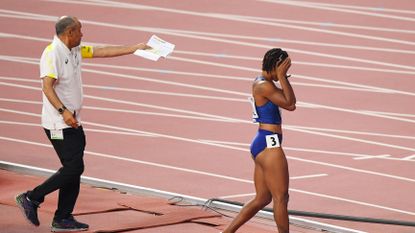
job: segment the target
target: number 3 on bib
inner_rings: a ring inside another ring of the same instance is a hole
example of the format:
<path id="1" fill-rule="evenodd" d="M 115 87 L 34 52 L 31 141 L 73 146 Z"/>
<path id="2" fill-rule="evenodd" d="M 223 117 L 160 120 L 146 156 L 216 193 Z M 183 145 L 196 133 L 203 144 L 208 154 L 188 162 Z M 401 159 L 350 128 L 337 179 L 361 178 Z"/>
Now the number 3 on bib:
<path id="1" fill-rule="evenodd" d="M 278 134 L 275 134 L 271 135 L 266 135 L 266 140 L 267 148 L 273 148 L 280 147 L 279 138 Z"/>

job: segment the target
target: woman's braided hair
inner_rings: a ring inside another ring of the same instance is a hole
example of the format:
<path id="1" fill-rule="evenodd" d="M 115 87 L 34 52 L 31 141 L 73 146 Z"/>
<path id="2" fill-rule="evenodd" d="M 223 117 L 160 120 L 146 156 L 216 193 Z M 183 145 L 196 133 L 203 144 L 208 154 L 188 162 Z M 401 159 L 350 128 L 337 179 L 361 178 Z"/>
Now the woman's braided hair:
<path id="1" fill-rule="evenodd" d="M 262 70 L 265 71 L 269 73 L 275 69 L 278 65 L 288 57 L 288 53 L 285 51 L 279 48 L 273 48 L 266 52 L 266 53 L 264 56 L 262 66 Z"/>

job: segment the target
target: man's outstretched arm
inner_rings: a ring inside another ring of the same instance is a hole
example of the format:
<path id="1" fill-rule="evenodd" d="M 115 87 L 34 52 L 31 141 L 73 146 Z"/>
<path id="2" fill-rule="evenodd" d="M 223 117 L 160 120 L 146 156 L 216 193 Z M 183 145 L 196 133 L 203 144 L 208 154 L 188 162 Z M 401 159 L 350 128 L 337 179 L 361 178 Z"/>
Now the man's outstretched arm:
<path id="1" fill-rule="evenodd" d="M 94 58 L 105 57 L 113 57 L 131 54 L 135 52 L 135 51 L 139 49 L 143 50 L 146 49 L 150 49 L 151 47 L 146 45 L 145 43 L 139 43 L 141 44 L 132 45 L 112 46 L 94 46 L 93 49 L 92 57 Z"/>

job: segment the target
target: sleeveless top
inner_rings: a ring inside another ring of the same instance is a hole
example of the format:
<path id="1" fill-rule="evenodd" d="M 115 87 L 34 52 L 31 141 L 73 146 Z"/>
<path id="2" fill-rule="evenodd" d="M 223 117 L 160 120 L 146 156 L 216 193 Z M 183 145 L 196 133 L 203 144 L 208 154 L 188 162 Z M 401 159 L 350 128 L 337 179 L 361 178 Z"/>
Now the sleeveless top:
<path id="1" fill-rule="evenodd" d="M 251 96 L 249 99 L 251 103 L 253 110 L 253 122 L 258 123 L 277 124 L 281 124 L 282 120 L 281 117 L 281 113 L 278 105 L 275 104 L 268 100 L 264 105 L 258 106 L 255 103 L 255 99 Z M 265 80 L 265 78 L 261 76 L 260 76 L 255 79 L 255 81 L 260 80 Z"/>

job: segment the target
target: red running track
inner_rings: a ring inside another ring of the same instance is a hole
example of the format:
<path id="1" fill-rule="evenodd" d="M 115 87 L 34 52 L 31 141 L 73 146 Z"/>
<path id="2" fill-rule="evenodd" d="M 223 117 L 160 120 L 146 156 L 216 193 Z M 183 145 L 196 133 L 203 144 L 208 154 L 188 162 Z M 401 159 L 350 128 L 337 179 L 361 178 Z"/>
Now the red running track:
<path id="1" fill-rule="evenodd" d="M 415 6 L 412 1 L 306 1 L 256 1 L 252 0 L 228 1 L 57 1 L 24 1 L 2 0 L 1 5 L 0 90 L 0 160 L 55 170 L 60 165 L 40 126 L 41 94 L 38 71 L 38 60 L 43 49 L 52 39 L 54 22 L 60 15 L 75 15 L 83 22 L 84 44 L 128 44 L 146 41 L 153 33 L 176 45 L 176 50 L 168 59 L 152 62 L 132 55 L 118 58 L 87 60 L 84 64 L 85 108 L 82 114 L 87 136 L 86 171 L 83 175 L 203 198 L 217 197 L 244 202 L 251 199 L 254 191 L 252 181 L 253 163 L 247 150 L 257 127 L 250 122 L 250 107 L 247 101 L 252 80 L 259 73 L 261 58 L 268 48 L 284 47 L 293 59 L 292 82 L 299 102 L 296 112 L 284 112 L 284 147 L 288 156 L 291 176 L 289 209 L 409 221 L 415 220 L 415 203 L 412 196 L 415 190 L 415 110 L 414 106 L 415 80 L 414 20 Z M 318 220 L 364 232 L 414 232 L 415 228 L 325 220 Z"/>

